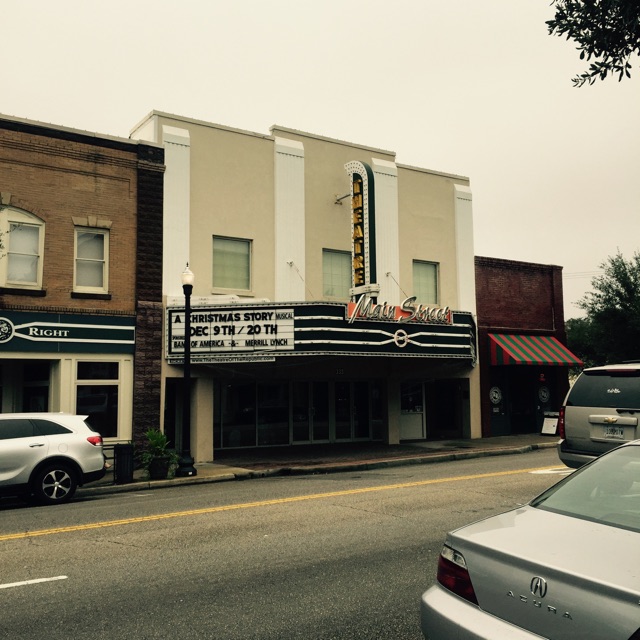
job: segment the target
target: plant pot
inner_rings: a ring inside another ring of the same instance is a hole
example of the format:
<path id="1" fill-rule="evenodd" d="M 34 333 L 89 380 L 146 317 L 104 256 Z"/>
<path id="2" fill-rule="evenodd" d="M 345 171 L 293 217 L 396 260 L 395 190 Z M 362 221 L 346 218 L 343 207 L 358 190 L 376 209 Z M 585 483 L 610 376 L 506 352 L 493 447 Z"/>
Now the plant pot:
<path id="1" fill-rule="evenodd" d="M 149 479 L 154 480 L 166 479 L 168 477 L 170 465 L 170 456 L 167 456 L 153 458 L 149 463 L 148 468 Z"/>

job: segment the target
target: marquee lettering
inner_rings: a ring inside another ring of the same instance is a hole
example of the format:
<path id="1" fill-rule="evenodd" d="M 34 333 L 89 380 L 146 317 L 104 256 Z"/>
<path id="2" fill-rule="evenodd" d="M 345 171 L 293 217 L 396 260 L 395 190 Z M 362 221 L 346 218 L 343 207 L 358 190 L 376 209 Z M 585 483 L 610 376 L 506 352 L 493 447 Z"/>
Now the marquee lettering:
<path id="1" fill-rule="evenodd" d="M 452 324 L 452 313 L 449 307 L 432 307 L 416 303 L 416 297 L 414 296 L 405 299 L 400 306 L 390 305 L 385 302 L 381 304 L 375 303 L 368 295 L 364 294 L 354 303 L 348 303 L 348 322 L 352 323 L 357 319 L 388 321 L 401 323 L 410 322 L 445 324 Z"/>

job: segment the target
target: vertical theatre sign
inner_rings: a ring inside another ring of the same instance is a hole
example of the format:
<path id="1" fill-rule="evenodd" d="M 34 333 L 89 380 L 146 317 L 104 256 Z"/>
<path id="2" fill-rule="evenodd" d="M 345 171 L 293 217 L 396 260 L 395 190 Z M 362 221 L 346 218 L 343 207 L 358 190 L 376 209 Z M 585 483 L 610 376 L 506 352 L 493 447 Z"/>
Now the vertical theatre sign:
<path id="1" fill-rule="evenodd" d="M 346 164 L 345 168 L 350 177 L 351 183 L 352 223 L 352 283 L 354 288 L 363 287 L 376 283 L 375 236 L 375 214 L 374 177 L 371 168 L 364 163 L 353 161 Z"/>

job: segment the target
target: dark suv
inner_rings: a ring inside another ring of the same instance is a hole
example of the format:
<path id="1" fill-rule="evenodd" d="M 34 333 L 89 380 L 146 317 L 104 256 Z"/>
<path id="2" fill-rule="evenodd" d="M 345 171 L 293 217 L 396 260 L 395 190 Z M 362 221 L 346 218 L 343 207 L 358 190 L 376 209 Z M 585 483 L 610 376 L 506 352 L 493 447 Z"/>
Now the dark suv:
<path id="1" fill-rule="evenodd" d="M 78 486 L 97 480 L 105 475 L 105 463 L 102 437 L 89 426 L 85 416 L 57 413 L 27 413 L 21 414 L 0 414 L 0 495 L 32 495 L 41 502 L 47 504 L 64 503 L 72 498 Z"/>
<path id="2" fill-rule="evenodd" d="M 640 438 L 638 419 L 640 415 L 640 362 L 597 367 L 586 369 L 582 372 L 568 393 L 560 412 L 558 424 L 561 439 L 558 445 L 558 451 L 561 461 L 569 467 L 577 468 L 608 450 L 624 442 Z"/>

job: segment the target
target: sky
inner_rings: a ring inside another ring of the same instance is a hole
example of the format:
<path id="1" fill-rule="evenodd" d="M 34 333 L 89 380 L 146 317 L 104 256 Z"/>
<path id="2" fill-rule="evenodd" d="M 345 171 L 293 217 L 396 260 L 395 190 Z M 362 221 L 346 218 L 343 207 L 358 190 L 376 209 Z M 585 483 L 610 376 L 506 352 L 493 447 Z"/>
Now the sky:
<path id="1" fill-rule="evenodd" d="M 475 255 L 563 266 L 565 319 L 584 315 L 575 303 L 585 295 L 606 259 L 618 252 L 630 259 L 640 246 L 640 64 L 636 58 L 631 79 L 619 82 L 614 78 L 578 89 L 570 79 L 586 68 L 573 42 L 548 34 L 545 22 L 555 14 L 550 0 L 85 0 L 0 0 L 3 30 L 0 40 L 0 114 L 125 138 L 152 109 L 265 134 L 273 124 L 395 152 L 398 163 L 469 177 L 473 194 Z"/>

